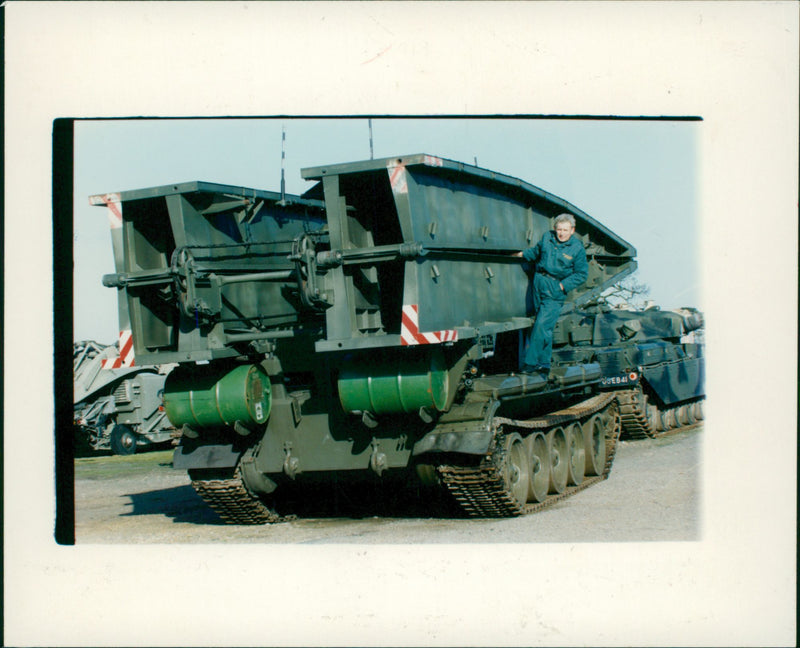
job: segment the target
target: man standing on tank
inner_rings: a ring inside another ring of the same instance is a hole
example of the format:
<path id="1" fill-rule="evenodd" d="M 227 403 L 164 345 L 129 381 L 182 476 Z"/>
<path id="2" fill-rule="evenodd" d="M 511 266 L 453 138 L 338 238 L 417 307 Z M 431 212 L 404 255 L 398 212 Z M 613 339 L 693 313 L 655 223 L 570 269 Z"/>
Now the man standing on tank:
<path id="1" fill-rule="evenodd" d="M 546 232 L 537 244 L 514 255 L 535 264 L 535 275 L 533 279 L 533 312 L 535 320 L 521 372 L 549 375 L 552 351 L 553 332 L 567 293 L 585 282 L 588 276 L 588 265 L 582 241 L 575 236 L 575 217 L 564 212 L 555 218 L 553 231 Z"/>

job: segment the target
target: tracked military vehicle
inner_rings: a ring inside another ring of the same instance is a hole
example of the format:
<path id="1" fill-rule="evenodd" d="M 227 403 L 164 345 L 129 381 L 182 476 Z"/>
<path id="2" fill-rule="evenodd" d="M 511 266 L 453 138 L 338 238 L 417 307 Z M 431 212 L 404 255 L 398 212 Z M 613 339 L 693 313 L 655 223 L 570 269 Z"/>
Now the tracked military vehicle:
<path id="1" fill-rule="evenodd" d="M 110 451 L 115 454 L 124 455 L 133 454 L 139 449 L 161 446 L 171 441 L 177 431 L 167 418 L 163 407 L 162 394 L 166 376 L 166 369 L 136 365 L 123 359 L 126 352 L 123 344 L 122 355 L 116 345 L 102 345 L 92 341 L 81 341 L 73 344 L 73 357 L 74 397 L 73 422 L 76 450 Z"/>
<path id="2" fill-rule="evenodd" d="M 183 432 L 172 463 L 189 474 L 196 491 L 226 522 L 248 524 L 284 520 L 282 495 L 296 484 L 374 483 L 413 484 L 442 492 L 470 516 L 514 516 L 546 506 L 608 477 L 626 409 L 618 404 L 620 391 L 602 389 L 603 369 L 597 353 L 562 357 L 548 377 L 520 374 L 522 350 L 533 321 L 525 309 L 528 275 L 513 253 L 538 241 L 560 212 L 573 214 L 590 263 L 588 281 L 570 294 L 562 315 L 570 317 L 636 268 L 635 248 L 575 206 L 522 180 L 430 155 L 420 154 L 303 169 L 302 176 L 316 183 L 301 196 L 196 181 L 92 197 L 92 204 L 106 205 L 119 230 L 120 264 L 103 282 L 119 291 L 121 321 L 131 329 L 136 357 L 144 363 L 178 363 L 165 384 L 164 399 L 168 419 Z"/>
<path id="3" fill-rule="evenodd" d="M 690 426 L 704 418 L 704 346 L 696 339 L 704 324 L 703 315 L 694 309 L 663 311 L 657 308 L 638 309 L 629 307 L 615 308 L 600 302 L 571 313 L 559 319 L 555 328 L 553 361 L 556 365 L 595 362 L 602 368 L 601 390 L 616 390 L 621 410 L 624 437 L 633 438 L 656 437 L 685 426 Z"/>

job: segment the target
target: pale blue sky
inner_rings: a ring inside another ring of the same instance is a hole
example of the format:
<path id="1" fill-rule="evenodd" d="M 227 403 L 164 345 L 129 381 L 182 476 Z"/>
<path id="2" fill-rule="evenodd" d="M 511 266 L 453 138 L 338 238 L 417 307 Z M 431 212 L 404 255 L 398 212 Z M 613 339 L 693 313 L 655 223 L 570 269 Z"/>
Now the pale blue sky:
<path id="1" fill-rule="evenodd" d="M 373 119 L 374 157 L 426 153 L 477 165 L 521 179 L 566 199 L 637 247 L 639 268 L 637 277 L 651 287 L 650 297 L 664 309 L 685 306 L 701 307 L 697 143 L 701 122 L 498 119 L 377 119 Z M 286 129 L 286 192 L 301 193 L 313 185 L 301 178 L 300 168 L 370 158 L 368 119 L 364 118 L 338 120 L 277 118 L 273 119 L 84 121 L 75 123 L 74 191 L 74 338 L 112 344 L 118 331 L 115 290 L 102 287 L 101 275 L 115 271 L 106 210 L 88 205 L 89 195 L 195 180 L 277 191 L 280 187 L 281 129 Z"/>

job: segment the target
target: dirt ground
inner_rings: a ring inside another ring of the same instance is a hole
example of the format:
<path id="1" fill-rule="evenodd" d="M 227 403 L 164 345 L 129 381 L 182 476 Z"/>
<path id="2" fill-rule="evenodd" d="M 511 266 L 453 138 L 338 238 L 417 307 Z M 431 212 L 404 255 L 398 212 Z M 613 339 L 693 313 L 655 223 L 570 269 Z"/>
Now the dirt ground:
<path id="1" fill-rule="evenodd" d="M 438 543 L 696 541 L 701 537 L 700 502 L 702 425 L 658 440 L 621 441 L 609 479 L 534 515 L 502 520 L 477 520 L 427 517 L 421 507 L 386 513 L 381 506 L 338 501 L 336 506 L 318 507 L 292 521 L 267 526 L 235 526 L 223 524 L 195 493 L 185 472 L 171 469 L 171 450 L 143 453 L 128 457 L 104 456 L 75 459 L 75 544 L 202 543 Z"/>

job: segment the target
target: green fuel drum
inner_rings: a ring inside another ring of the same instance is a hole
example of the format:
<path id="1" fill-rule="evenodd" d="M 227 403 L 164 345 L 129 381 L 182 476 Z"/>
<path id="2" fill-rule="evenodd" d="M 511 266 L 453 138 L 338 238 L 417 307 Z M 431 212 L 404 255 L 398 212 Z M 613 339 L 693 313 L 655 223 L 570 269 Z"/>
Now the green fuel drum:
<path id="1" fill-rule="evenodd" d="M 338 384 L 339 399 L 346 412 L 367 411 L 373 414 L 412 413 L 423 407 L 430 407 L 443 411 L 447 401 L 449 383 L 447 370 L 442 353 L 435 351 L 429 354 L 406 358 L 399 356 L 351 363 L 345 365 L 340 373 Z"/>
<path id="2" fill-rule="evenodd" d="M 263 368 L 256 365 L 240 365 L 231 370 L 223 371 L 210 371 L 197 367 L 178 367 L 167 376 L 164 392 L 164 402 L 167 415 L 172 424 L 179 428 L 184 425 L 195 428 L 230 426 L 239 421 L 245 424 L 262 424 L 267 421 L 271 408 L 271 393 L 269 379 Z"/>

